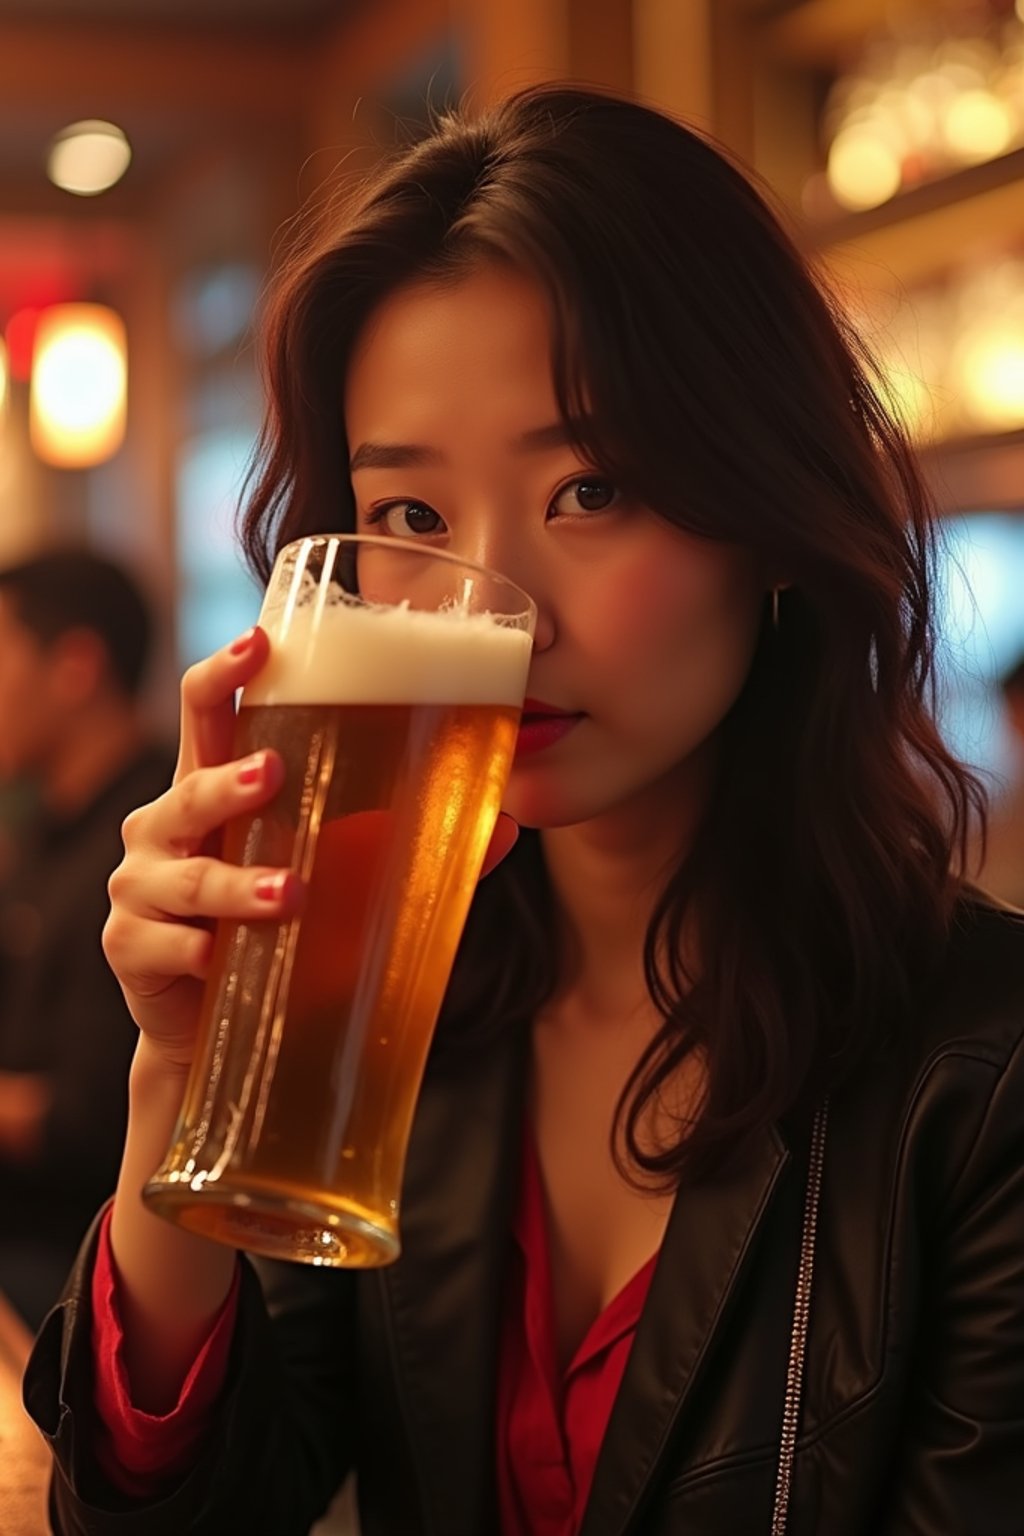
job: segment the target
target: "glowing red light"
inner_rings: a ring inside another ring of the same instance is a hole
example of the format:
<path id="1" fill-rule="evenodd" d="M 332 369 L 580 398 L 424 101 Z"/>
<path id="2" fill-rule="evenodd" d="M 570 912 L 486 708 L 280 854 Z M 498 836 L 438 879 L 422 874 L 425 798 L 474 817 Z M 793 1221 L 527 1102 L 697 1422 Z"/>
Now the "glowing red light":
<path id="1" fill-rule="evenodd" d="M 37 326 L 42 312 L 38 307 L 20 309 L 12 315 L 6 327 L 5 336 L 8 352 L 8 363 L 11 378 L 20 382 L 26 382 L 30 380 Z"/>

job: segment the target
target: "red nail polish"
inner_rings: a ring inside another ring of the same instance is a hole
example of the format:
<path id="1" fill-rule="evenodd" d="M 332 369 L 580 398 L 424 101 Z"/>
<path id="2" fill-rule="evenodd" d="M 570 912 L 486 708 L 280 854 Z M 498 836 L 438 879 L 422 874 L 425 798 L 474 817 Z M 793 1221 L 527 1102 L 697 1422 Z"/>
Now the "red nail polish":
<path id="1" fill-rule="evenodd" d="M 237 771 L 237 779 L 240 785 L 249 786 L 259 783 L 263 778 L 265 767 L 265 756 L 260 753 L 251 756 L 243 761 Z"/>
<path id="2" fill-rule="evenodd" d="M 284 871 L 273 874 L 258 877 L 254 884 L 254 893 L 259 900 L 273 902 L 280 900 L 283 894 L 288 877 L 288 871 Z"/>
<path id="3" fill-rule="evenodd" d="M 235 655 L 242 655 L 250 648 L 255 634 L 255 627 L 252 627 L 234 640 L 228 647 L 230 654 Z"/>

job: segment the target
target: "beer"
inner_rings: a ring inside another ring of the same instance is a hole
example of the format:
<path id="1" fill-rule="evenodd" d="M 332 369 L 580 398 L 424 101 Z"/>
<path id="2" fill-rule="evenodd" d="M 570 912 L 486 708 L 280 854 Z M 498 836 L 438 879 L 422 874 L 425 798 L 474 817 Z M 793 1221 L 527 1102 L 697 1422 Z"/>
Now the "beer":
<path id="1" fill-rule="evenodd" d="M 398 1254 L 398 1195 L 410 1127 L 430 1041 L 501 798 L 514 748 L 531 638 L 486 616 L 335 605 L 291 615 L 285 640 L 272 644 L 271 660 L 243 696 L 236 726 L 235 756 L 272 746 L 285 760 L 285 783 L 271 805 L 228 826 L 223 857 L 235 863 L 288 865 L 302 873 L 308 888 L 302 912 L 288 923 L 220 923 L 202 1009 L 200 1043 L 170 1154 L 145 1191 L 151 1205 L 194 1231 L 274 1256 L 350 1266 L 380 1264 Z"/>

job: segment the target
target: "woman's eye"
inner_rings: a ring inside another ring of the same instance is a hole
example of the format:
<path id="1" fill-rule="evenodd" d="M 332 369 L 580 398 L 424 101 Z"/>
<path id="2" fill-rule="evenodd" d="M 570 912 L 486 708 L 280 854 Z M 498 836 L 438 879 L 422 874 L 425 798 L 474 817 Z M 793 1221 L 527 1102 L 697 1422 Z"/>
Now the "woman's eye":
<path id="1" fill-rule="evenodd" d="M 575 516 L 607 510 L 619 500 L 619 491 L 610 480 L 596 475 L 590 475 L 577 478 L 562 488 L 552 503 L 552 510 L 560 515 Z"/>
<path id="2" fill-rule="evenodd" d="M 443 531 L 445 527 L 443 519 L 431 508 L 425 504 L 412 501 L 401 501 L 375 508 L 366 519 L 371 525 L 380 525 L 392 536 L 399 538 L 433 534 Z"/>

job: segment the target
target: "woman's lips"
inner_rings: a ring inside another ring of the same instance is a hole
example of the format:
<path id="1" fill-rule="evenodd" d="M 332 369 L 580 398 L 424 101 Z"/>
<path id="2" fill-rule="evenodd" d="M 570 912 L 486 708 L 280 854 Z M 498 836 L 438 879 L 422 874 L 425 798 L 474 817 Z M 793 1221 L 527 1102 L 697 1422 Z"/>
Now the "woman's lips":
<path id="1" fill-rule="evenodd" d="M 535 753 L 553 745 L 565 737 L 584 717 L 581 713 L 572 714 L 552 711 L 549 707 L 543 707 L 537 711 L 525 707 L 520 722 L 515 754 L 517 758 Z M 534 701 L 527 701 L 528 706 Z"/>

